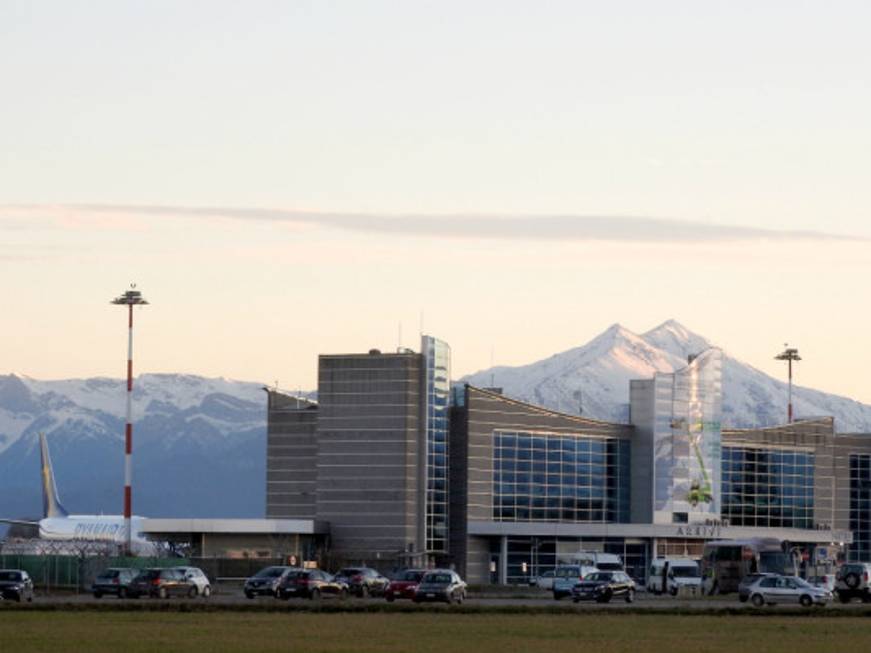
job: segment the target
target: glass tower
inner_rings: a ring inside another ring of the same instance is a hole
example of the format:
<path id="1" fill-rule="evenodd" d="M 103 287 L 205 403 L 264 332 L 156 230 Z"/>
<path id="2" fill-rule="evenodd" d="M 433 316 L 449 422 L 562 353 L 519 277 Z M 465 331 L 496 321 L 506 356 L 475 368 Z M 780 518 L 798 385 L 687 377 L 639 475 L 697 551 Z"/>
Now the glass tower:
<path id="1" fill-rule="evenodd" d="M 426 453 L 425 470 L 425 546 L 428 553 L 446 553 L 448 540 L 447 528 L 448 518 L 448 452 L 450 396 L 450 348 L 448 344 L 433 337 L 423 335 L 421 349 L 425 366 L 425 384 L 424 421 Z"/>
<path id="2" fill-rule="evenodd" d="M 656 374 L 654 382 L 655 420 L 653 437 L 654 457 L 654 521 L 658 523 L 720 519 L 722 368 L 722 351 L 712 348 L 693 358 L 686 367 L 669 374 Z"/>

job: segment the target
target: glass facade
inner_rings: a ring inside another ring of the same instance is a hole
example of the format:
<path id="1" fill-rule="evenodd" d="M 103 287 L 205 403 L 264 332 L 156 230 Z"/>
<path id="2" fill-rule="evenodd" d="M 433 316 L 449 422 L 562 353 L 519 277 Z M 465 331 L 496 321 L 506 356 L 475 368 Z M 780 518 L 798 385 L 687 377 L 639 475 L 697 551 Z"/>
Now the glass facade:
<path id="1" fill-rule="evenodd" d="M 746 448 L 727 446 L 722 449 L 722 516 L 733 526 L 797 528 L 809 529 L 814 527 L 814 453 L 805 451 Z"/>
<path id="2" fill-rule="evenodd" d="M 866 561 L 871 560 L 871 454 L 851 454 L 849 475 L 850 485 L 850 527 L 853 537 L 853 541 L 848 550 L 848 561 Z"/>
<path id="3" fill-rule="evenodd" d="M 446 343 L 429 336 L 423 336 L 421 349 L 425 363 L 425 418 L 426 440 L 426 551 L 436 553 L 443 553 L 447 551 L 448 495 L 448 456 L 451 350 Z"/>
<path id="4" fill-rule="evenodd" d="M 697 519 L 720 518 L 721 413 L 722 407 L 722 351 L 712 348 L 699 355 L 684 368 L 669 374 L 657 373 L 654 380 L 654 393 L 655 417 L 653 438 L 654 442 L 654 521 L 659 523 L 676 521 L 679 514 L 684 521 L 692 514 Z"/>
<path id="5" fill-rule="evenodd" d="M 626 571 L 630 576 L 643 582 L 650 558 L 648 544 L 643 540 L 627 538 L 566 538 L 544 537 L 509 537 L 507 541 L 507 583 L 512 584 L 526 584 L 531 579 L 547 571 L 551 571 L 561 564 L 571 564 L 574 558 L 581 552 L 602 552 L 620 556 Z M 500 544 L 497 538 L 490 543 L 491 560 L 497 560 L 500 553 Z"/>
<path id="6" fill-rule="evenodd" d="M 494 435 L 493 518 L 497 521 L 609 522 L 628 522 L 630 506 L 630 442 L 626 440 L 569 435 L 495 431 Z"/>

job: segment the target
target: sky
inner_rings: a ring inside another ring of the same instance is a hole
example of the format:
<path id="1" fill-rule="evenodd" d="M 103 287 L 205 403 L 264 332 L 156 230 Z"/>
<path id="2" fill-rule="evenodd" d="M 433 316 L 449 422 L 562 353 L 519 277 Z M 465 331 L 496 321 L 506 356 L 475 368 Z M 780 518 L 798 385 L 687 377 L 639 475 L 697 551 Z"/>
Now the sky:
<path id="1" fill-rule="evenodd" d="M 796 382 L 871 403 L 868 282 L 871 271 L 871 98 L 870 4 L 862 2 L 379 2 L 61 2 L 0 0 L 0 296 L 4 298 L 0 372 L 50 378 L 124 375 L 126 354 L 125 315 L 108 302 L 134 282 L 152 304 L 136 311 L 136 370 L 222 376 L 304 389 L 316 387 L 317 354 L 416 346 L 420 328 L 452 344 L 454 377 L 490 366 L 523 364 L 584 343 L 616 321 L 639 333 L 672 317 L 761 370 L 784 377 L 783 366 L 772 359 L 788 342 L 802 351 Z"/>

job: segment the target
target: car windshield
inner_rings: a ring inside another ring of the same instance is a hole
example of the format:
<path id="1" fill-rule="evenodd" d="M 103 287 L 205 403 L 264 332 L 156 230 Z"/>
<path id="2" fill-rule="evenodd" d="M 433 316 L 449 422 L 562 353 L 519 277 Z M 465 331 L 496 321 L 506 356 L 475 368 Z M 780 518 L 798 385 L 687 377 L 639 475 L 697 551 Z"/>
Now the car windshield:
<path id="1" fill-rule="evenodd" d="M 0 581 L 21 581 L 21 573 L 16 571 L 0 571 Z"/>
<path id="2" fill-rule="evenodd" d="M 281 576 L 284 572 L 286 568 L 280 567 L 268 567 L 256 573 L 255 577 L 260 578 L 276 578 Z"/>
<path id="3" fill-rule="evenodd" d="M 160 570 L 153 569 L 151 570 L 146 570 L 142 571 L 138 577 L 139 579 L 150 580 L 154 579 L 160 575 Z"/>
<path id="4" fill-rule="evenodd" d="M 438 573 L 429 573 L 423 578 L 422 583 L 431 584 L 450 584 L 452 579 L 450 574 Z"/>
<path id="5" fill-rule="evenodd" d="M 584 579 L 591 581 L 610 581 L 614 575 L 609 572 L 598 572 L 589 575 Z"/>
<path id="6" fill-rule="evenodd" d="M 598 563 L 597 567 L 601 570 L 622 570 L 622 566 L 620 563 L 612 562 L 601 562 L 603 563 Z"/>
<path id="7" fill-rule="evenodd" d="M 357 568 L 346 568 L 339 571 L 336 575 L 338 576 L 349 577 L 361 574 L 364 570 Z"/>
<path id="8" fill-rule="evenodd" d="M 110 579 L 118 577 L 120 573 L 119 570 L 110 569 L 106 570 L 100 574 L 100 578 L 105 578 Z"/>
<path id="9" fill-rule="evenodd" d="M 675 578 L 695 578 L 700 577 L 699 569 L 695 566 L 676 566 L 671 568 L 671 572 Z"/>
<path id="10" fill-rule="evenodd" d="M 562 578 L 579 577 L 581 573 L 580 567 L 560 567 L 555 570 L 555 577 Z"/>
<path id="11" fill-rule="evenodd" d="M 421 578 L 423 577 L 424 573 L 419 571 L 407 571 L 401 576 L 400 580 L 407 581 L 416 582 L 420 582 Z"/>
<path id="12" fill-rule="evenodd" d="M 803 588 L 808 588 L 813 586 L 804 579 L 798 577 L 791 578 L 791 580 L 793 580 L 797 586 Z"/>
<path id="13" fill-rule="evenodd" d="M 794 573 L 791 557 L 781 552 L 761 552 L 759 555 L 759 570 L 764 572 L 775 573 Z"/>

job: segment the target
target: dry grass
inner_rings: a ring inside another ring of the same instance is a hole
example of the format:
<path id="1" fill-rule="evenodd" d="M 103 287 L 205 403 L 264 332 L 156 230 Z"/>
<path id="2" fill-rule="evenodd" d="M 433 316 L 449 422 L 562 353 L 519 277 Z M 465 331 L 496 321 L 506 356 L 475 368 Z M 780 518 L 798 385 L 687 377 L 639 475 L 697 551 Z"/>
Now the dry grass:
<path id="1" fill-rule="evenodd" d="M 615 614 L 552 615 L 420 614 L 205 613 L 93 612 L 78 613 L 22 611 L 2 614 L 4 651 L 79 651 L 136 653 L 150 651 L 304 651 L 331 653 L 343 651 L 432 652 L 457 652 L 490 653 L 590 651 L 645 653 L 711 653 L 720 651 L 761 653 L 864 650 L 871 641 L 871 619 L 781 616 L 702 616 Z"/>

